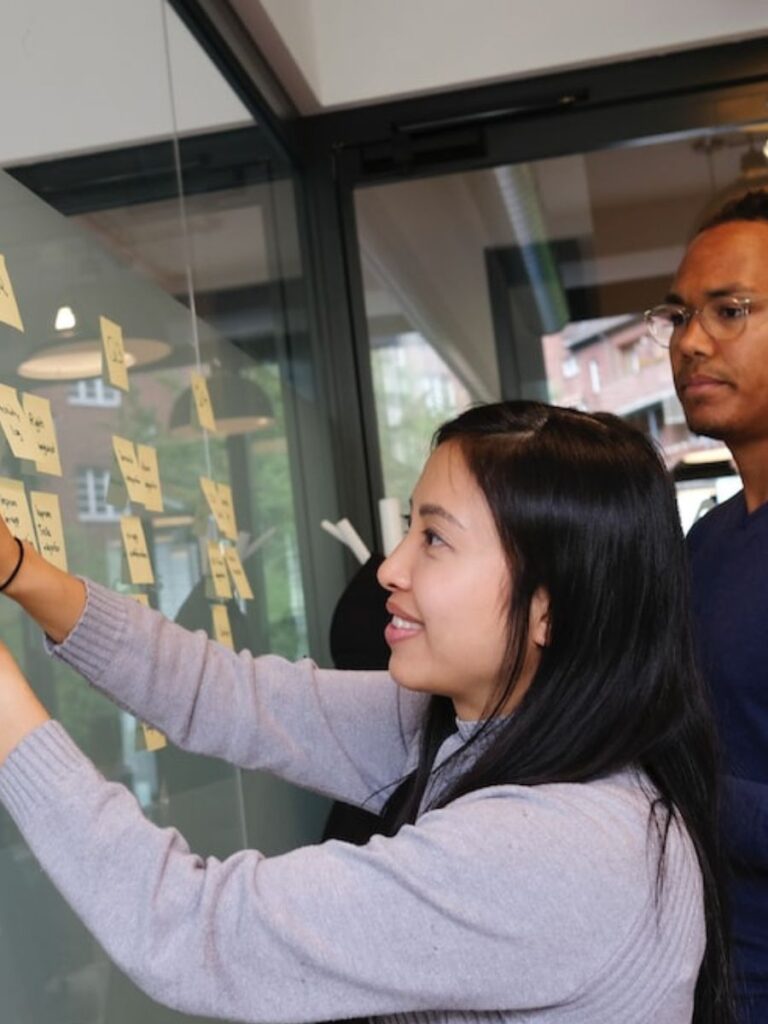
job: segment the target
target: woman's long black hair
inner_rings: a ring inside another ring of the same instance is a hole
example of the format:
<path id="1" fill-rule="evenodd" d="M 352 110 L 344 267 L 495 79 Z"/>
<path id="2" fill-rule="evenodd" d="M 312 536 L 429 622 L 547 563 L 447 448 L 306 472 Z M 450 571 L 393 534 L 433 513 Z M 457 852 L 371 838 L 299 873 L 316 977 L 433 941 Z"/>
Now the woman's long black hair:
<path id="1" fill-rule="evenodd" d="M 648 825 L 661 837 L 658 877 L 661 892 L 667 833 L 675 817 L 682 821 L 695 847 L 703 878 L 707 945 L 695 995 L 694 1024 L 726 1024 L 731 1021 L 728 935 L 717 813 L 717 748 L 705 688 L 696 670 L 690 628 L 687 563 L 673 486 L 655 447 L 644 435 L 611 414 L 588 414 L 535 402 L 515 401 L 474 407 L 438 429 L 433 445 L 458 445 L 490 508 L 510 569 L 509 637 L 502 684 L 487 714 L 494 731 L 471 766 L 441 790 L 434 806 L 442 806 L 468 792 L 498 784 L 532 785 L 588 781 L 635 765 L 645 773 L 657 792 Z M 440 744 L 455 728 L 454 710 L 448 697 L 433 697 L 422 736 L 419 766 L 391 796 L 383 815 L 388 833 L 416 819 Z M 519 679 L 527 644 L 530 601 L 540 587 L 549 596 L 549 636 L 532 682 L 513 715 L 493 718 L 507 703 Z"/>

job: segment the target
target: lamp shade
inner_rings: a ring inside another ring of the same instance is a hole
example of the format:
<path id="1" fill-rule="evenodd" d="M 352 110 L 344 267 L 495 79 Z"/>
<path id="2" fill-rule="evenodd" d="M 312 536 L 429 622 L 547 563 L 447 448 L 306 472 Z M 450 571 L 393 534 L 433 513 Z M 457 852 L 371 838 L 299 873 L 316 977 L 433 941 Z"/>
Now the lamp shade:
<path id="1" fill-rule="evenodd" d="M 270 398 L 257 383 L 229 371 L 218 371 L 206 380 L 218 435 L 227 436 L 247 433 L 271 426 L 275 421 L 274 411 Z M 187 387 L 177 397 L 171 411 L 169 431 L 175 438 L 197 438 L 201 432 L 191 387 Z"/>
<path id="2" fill-rule="evenodd" d="M 60 341 L 46 344 L 32 351 L 20 364 L 17 369 L 19 376 L 27 379 L 47 381 L 78 380 L 102 376 L 103 351 L 101 341 L 96 339 L 79 339 L 63 336 Z M 146 338 L 124 338 L 125 364 L 127 369 L 150 365 L 163 359 L 171 352 L 171 347 L 165 340 Z"/>

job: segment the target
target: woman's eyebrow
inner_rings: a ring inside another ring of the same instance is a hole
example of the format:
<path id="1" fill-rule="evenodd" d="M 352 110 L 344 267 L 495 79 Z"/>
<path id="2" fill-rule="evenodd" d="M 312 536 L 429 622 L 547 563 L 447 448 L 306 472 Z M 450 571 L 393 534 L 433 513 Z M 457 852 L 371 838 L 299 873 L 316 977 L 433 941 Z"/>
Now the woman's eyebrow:
<path id="1" fill-rule="evenodd" d="M 436 516 L 442 518 L 451 523 L 464 530 L 465 526 L 451 513 L 442 506 L 437 504 L 429 503 L 419 505 L 418 512 L 421 517 L 432 516 Z"/>

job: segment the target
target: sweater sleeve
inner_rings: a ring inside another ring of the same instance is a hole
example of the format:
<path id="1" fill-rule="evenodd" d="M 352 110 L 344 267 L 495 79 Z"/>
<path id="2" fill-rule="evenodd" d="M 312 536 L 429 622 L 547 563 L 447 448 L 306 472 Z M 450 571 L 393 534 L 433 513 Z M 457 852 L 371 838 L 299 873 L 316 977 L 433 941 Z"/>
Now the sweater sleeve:
<path id="1" fill-rule="evenodd" d="M 499 787 L 464 797 L 445 808 L 429 812 L 391 838 L 377 836 L 362 848 L 334 841 L 272 858 L 247 850 L 222 861 L 194 856 L 178 832 L 148 823 L 128 790 L 103 780 L 57 722 L 48 722 L 26 737 L 0 770 L 0 795 L 41 864 L 115 962 L 151 997 L 182 1012 L 267 1024 L 426 1010 L 512 1010 L 551 1006 L 574 1000 L 602 978 L 620 991 L 626 982 L 622 972 L 643 965 L 653 999 L 661 999 L 686 956 L 691 991 L 701 953 L 701 899 L 698 884 L 681 882 L 678 859 L 670 866 L 664 892 L 686 895 L 672 910 L 676 931 L 665 951 L 649 895 L 652 889 L 645 849 L 646 815 L 633 812 L 631 825 L 586 787 Z M 623 1020 L 650 1019 L 633 1013 Z"/>
<path id="2" fill-rule="evenodd" d="M 266 770 L 300 786 L 376 811 L 383 805 L 392 787 L 410 768 L 408 760 L 425 706 L 425 697 L 402 691 L 386 672 L 346 672 L 319 669 L 309 658 L 293 663 L 272 655 L 255 657 L 245 650 L 237 654 L 208 638 L 203 631 L 190 632 L 138 603 L 88 580 L 88 597 L 81 619 L 61 645 L 47 640 L 47 648 L 120 706 L 161 730 L 180 748 L 224 759 L 241 767 Z"/>

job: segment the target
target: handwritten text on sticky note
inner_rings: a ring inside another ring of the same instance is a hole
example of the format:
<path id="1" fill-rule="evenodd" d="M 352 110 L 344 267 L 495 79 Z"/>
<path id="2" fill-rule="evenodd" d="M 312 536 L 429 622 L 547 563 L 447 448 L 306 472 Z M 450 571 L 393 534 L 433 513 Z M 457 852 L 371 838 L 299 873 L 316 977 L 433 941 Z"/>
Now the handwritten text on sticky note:
<path id="1" fill-rule="evenodd" d="M 68 568 L 59 499 L 56 494 L 45 492 L 31 491 L 30 498 L 33 519 L 37 534 L 41 554 L 51 563 L 66 572 Z"/>
<path id="2" fill-rule="evenodd" d="M 129 391 L 129 384 L 122 330 L 121 326 L 100 315 L 99 319 L 102 342 L 108 380 L 115 387 L 125 391 Z"/>
<path id="3" fill-rule="evenodd" d="M 34 458 L 38 471 L 52 475 L 61 476 L 62 472 L 58 445 L 50 401 L 46 398 L 28 393 L 22 393 L 22 405 L 28 421 L 30 437 L 34 445 Z"/>
<path id="4" fill-rule="evenodd" d="M 126 516 L 121 518 L 120 523 L 123 543 L 128 565 L 131 582 L 135 584 L 149 584 L 154 583 L 154 576 L 142 524 L 140 518 L 136 516 Z"/>

